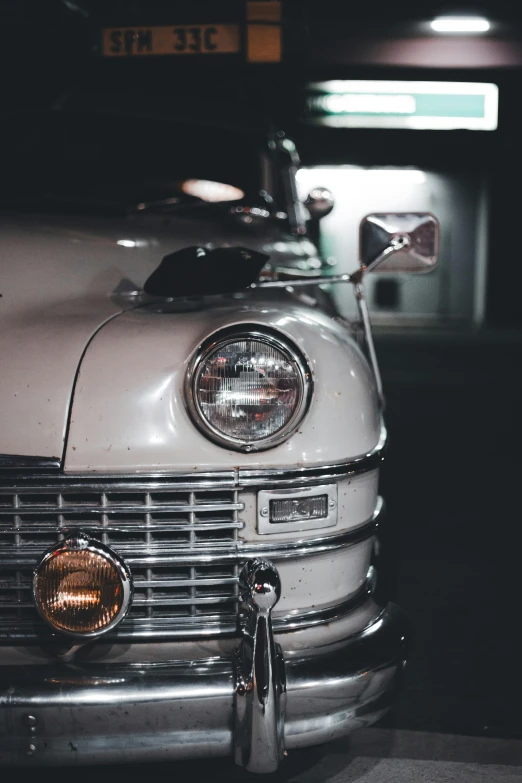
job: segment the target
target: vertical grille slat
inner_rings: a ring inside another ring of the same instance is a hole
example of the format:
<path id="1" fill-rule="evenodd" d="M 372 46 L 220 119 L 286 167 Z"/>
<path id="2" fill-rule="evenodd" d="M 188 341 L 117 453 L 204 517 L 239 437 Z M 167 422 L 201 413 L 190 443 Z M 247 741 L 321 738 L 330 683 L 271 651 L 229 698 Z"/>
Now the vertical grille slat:
<path id="1" fill-rule="evenodd" d="M 0 485 L 0 638 L 41 635 L 47 633 L 31 603 L 32 570 L 44 551 L 69 533 L 80 530 L 108 545 L 129 563 L 134 581 L 134 598 L 129 614 L 112 635 L 122 638 L 154 636 L 157 631 L 161 637 L 178 636 L 198 628 L 218 634 L 233 632 L 237 626 L 239 557 L 238 534 L 243 525 L 240 519 L 241 503 L 236 489 L 216 484 L 216 488 L 177 486 L 174 480 L 151 480 L 149 486 L 144 478 L 126 479 L 123 488 L 115 482 L 91 482 L 61 478 L 59 482 L 27 487 L 19 480 L 16 487 Z"/>

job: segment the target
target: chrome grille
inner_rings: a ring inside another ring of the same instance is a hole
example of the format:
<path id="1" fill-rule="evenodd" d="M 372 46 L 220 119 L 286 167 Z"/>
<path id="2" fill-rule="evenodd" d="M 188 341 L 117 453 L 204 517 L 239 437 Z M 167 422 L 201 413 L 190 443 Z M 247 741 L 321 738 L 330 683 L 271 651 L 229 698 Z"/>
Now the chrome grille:
<path id="1" fill-rule="evenodd" d="M 70 532 L 81 530 L 111 547 L 126 560 L 132 572 L 134 584 L 134 597 L 129 615 L 109 636 L 120 638 L 157 636 L 170 637 L 235 632 L 237 627 L 239 555 L 238 550 L 238 532 L 243 526 L 238 513 L 245 507 L 238 501 L 238 491 L 225 482 L 202 480 L 183 484 L 168 478 L 105 479 L 101 480 L 58 477 L 48 480 L 35 478 L 14 483 L 2 478 L 0 485 L 0 638 L 39 636 L 51 633 L 39 620 L 31 596 L 32 571 L 43 552 Z"/>

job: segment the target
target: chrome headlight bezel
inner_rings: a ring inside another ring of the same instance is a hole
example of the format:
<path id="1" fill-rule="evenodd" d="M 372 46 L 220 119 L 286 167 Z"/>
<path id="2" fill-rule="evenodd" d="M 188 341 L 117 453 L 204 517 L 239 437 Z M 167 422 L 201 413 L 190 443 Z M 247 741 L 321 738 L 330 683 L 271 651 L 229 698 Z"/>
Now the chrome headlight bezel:
<path id="1" fill-rule="evenodd" d="M 210 440 L 221 446 L 243 452 L 262 451 L 273 447 L 288 439 L 301 423 L 310 406 L 313 393 L 313 378 L 309 362 L 299 348 L 278 332 L 255 325 L 243 324 L 221 330 L 209 336 L 198 348 L 190 361 L 185 378 L 185 403 L 191 419 L 198 429 Z M 300 382 L 299 399 L 293 414 L 289 420 L 281 429 L 269 436 L 258 440 L 243 440 L 223 434 L 209 422 L 202 411 L 196 390 L 201 370 L 208 356 L 216 349 L 241 340 L 253 340 L 261 342 L 279 351 L 297 367 Z"/>

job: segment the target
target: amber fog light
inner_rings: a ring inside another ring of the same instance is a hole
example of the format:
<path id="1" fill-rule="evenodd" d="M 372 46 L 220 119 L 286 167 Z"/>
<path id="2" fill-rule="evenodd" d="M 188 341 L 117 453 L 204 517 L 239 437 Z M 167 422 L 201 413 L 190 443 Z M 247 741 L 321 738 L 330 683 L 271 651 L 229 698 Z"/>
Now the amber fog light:
<path id="1" fill-rule="evenodd" d="M 36 606 L 40 614 L 54 629 L 75 637 L 84 638 L 95 637 L 111 629 L 123 619 L 129 607 L 132 593 L 131 575 L 125 563 L 107 546 L 82 534 L 68 538 L 45 554 L 35 570 L 33 585 L 33 593 Z"/>

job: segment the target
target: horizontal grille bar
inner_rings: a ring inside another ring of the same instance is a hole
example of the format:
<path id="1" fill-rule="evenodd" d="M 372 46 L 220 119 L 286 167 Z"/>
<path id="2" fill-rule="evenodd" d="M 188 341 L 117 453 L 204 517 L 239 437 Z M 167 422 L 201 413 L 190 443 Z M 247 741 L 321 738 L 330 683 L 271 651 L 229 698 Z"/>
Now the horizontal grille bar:
<path id="1" fill-rule="evenodd" d="M 166 606 L 170 605 L 177 606 L 203 605 L 210 604 L 236 603 L 240 600 L 238 596 L 229 595 L 227 596 L 212 596 L 197 598 L 166 598 L 162 597 L 150 599 L 135 597 L 133 600 L 133 606 Z"/>
<path id="2" fill-rule="evenodd" d="M 136 556 L 135 549 L 132 545 L 121 545 L 113 547 L 116 552 L 124 557 L 127 564 L 132 567 L 138 567 L 157 566 L 166 567 L 173 564 L 174 558 L 177 565 L 195 566 L 208 564 L 219 565 L 237 561 L 241 549 L 236 545 L 225 544 L 209 547 L 194 545 L 190 547 L 185 546 L 171 547 L 149 545 L 146 554 Z M 33 547 L 24 547 L 24 557 L 22 558 L 17 554 L 5 551 L 0 553 L 0 568 L 34 568 L 45 549 Z"/>
<path id="3" fill-rule="evenodd" d="M 17 535 L 53 533 L 64 535 L 68 535 L 77 531 L 90 531 L 110 533 L 129 533 L 143 531 L 143 524 L 127 524 L 116 526 L 95 524 L 84 521 L 78 523 L 59 526 L 49 524 L 19 525 L 15 528 Z M 199 521 L 199 528 L 203 530 L 223 530 L 240 529 L 244 527 L 244 523 L 239 521 L 234 523 L 209 520 Z M 182 523 L 175 523 L 163 524 L 154 522 L 153 532 L 190 532 L 193 528 L 192 524 Z M 4 524 L 0 524 L 0 534 L 11 533 L 14 528 Z"/>
<path id="4" fill-rule="evenodd" d="M 152 580 L 140 579 L 139 577 L 134 579 L 134 585 L 136 589 L 153 588 L 169 588 L 173 587 L 178 588 L 198 586 L 196 587 L 231 585 L 235 585 L 237 581 L 236 577 L 224 578 L 226 577 L 216 578 L 182 579 L 168 579 Z M 32 581 L 9 582 L 6 580 L 0 580 L 0 590 L 32 590 Z"/>
<path id="5" fill-rule="evenodd" d="M 55 513 L 63 515 L 76 514 L 134 514 L 144 512 L 153 514 L 158 513 L 192 513 L 243 510 L 245 505 L 241 503 L 227 503 L 184 505 L 179 504 L 149 505 L 119 505 L 115 504 L 107 505 L 85 505 L 75 506 L 64 503 L 63 505 L 48 505 L 34 506 L 27 504 L 7 507 L 0 504 L 0 516 L 13 515 L 21 516 L 28 515 L 47 515 Z"/>
<path id="6" fill-rule="evenodd" d="M 154 639 L 159 640 L 201 638 L 237 635 L 237 619 L 235 614 L 225 615 L 206 613 L 205 615 L 181 618 L 174 623 L 168 620 L 156 619 L 134 619 L 131 623 L 128 618 L 120 624 L 110 636 L 111 640 L 124 642 L 129 641 Z M 36 642 L 41 639 L 49 636 L 48 629 L 41 623 L 22 621 L 4 621 L 0 626 L 0 641 L 7 643 L 23 642 L 31 640 Z"/>
<path id="7" fill-rule="evenodd" d="M 148 476 L 117 476 L 93 474 L 88 476 L 62 475 L 14 477 L 0 474 L 0 492 L 19 494 L 34 492 L 42 493 L 77 492 L 127 492 L 184 491 L 214 491 L 220 489 L 237 489 L 237 476 L 235 471 L 218 472 L 204 473 L 195 472 L 191 474 L 184 473 L 177 476 L 160 474 Z"/>
<path id="8" fill-rule="evenodd" d="M 150 599 L 134 597 L 132 603 L 132 607 L 147 606 L 183 606 L 230 603 L 231 602 L 237 603 L 239 598 L 235 596 L 207 596 L 209 597 L 185 598 L 177 598 L 155 597 Z M 14 605 L 18 609 L 33 609 L 34 605 L 32 601 L 20 601 L 14 602 L 4 601 L 0 601 L 0 611 L 3 609 L 12 609 Z"/>

